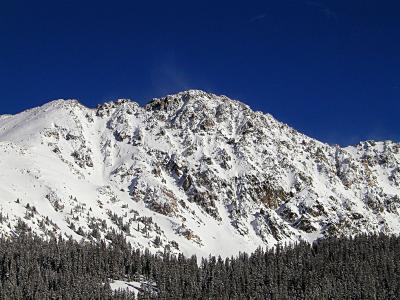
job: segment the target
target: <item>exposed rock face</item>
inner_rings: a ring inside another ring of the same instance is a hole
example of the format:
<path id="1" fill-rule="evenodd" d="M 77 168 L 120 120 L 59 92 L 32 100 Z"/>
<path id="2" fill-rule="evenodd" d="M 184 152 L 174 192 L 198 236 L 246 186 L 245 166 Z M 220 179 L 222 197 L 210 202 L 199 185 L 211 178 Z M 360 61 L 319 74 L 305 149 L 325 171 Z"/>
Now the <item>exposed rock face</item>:
<path id="1" fill-rule="evenodd" d="M 3 183 L 0 189 L 0 209 L 8 215 L 8 223 L 0 224 L 0 230 L 9 233 L 19 217 L 25 218 L 24 204 L 36 205 L 37 213 L 25 222 L 35 230 L 44 234 L 62 232 L 75 238 L 88 237 L 96 224 L 101 224 L 100 232 L 104 237 L 110 228 L 124 232 L 135 246 L 149 247 L 157 251 L 164 247 L 189 253 L 229 255 L 241 250 L 251 250 L 260 245 L 272 246 L 277 242 L 315 239 L 331 235 L 343 235 L 367 232 L 400 233 L 400 145 L 391 141 L 379 142 L 369 141 L 347 148 L 333 147 L 310 138 L 275 120 L 271 115 L 253 111 L 243 103 L 197 90 L 191 90 L 152 101 L 144 107 L 125 99 L 100 105 L 95 109 L 86 108 L 74 100 L 58 100 L 14 116 L 0 119 L 0 173 Z M 48 225 L 41 225 L 40 220 L 48 218 Z"/>

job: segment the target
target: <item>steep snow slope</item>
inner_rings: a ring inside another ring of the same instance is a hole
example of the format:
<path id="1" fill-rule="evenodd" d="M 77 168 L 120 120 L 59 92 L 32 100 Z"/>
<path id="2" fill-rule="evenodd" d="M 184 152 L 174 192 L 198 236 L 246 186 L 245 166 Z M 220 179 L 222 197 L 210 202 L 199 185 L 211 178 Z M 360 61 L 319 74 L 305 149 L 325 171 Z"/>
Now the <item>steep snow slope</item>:
<path id="1" fill-rule="evenodd" d="M 27 225 L 40 234 L 62 233 L 77 239 L 106 237 L 111 230 L 122 231 L 135 247 L 147 247 L 154 251 L 169 251 L 200 255 L 219 254 L 225 256 L 253 250 L 258 246 L 271 246 L 279 242 L 316 239 L 330 235 L 338 236 L 367 232 L 400 233 L 400 145 L 389 141 L 381 142 L 368 141 L 348 148 L 333 147 L 310 138 L 279 122 L 270 115 L 253 111 L 243 103 L 197 90 L 191 90 L 152 101 L 144 107 L 128 100 L 120 100 L 100 105 L 95 109 L 90 109 L 73 100 L 58 100 L 13 116 L 0 116 L 0 231 L 10 235 Z"/>

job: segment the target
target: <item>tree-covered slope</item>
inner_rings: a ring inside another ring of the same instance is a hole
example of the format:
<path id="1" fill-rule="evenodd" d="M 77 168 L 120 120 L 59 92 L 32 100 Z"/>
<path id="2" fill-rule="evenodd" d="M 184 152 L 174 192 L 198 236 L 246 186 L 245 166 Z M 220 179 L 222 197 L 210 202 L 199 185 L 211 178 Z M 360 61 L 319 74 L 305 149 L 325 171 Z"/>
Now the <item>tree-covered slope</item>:
<path id="1" fill-rule="evenodd" d="M 109 237 L 114 243 L 108 245 L 104 241 L 97 243 L 79 243 L 73 240 L 54 239 L 46 240 L 19 232 L 18 237 L 0 238 L 0 299 L 181 299 L 368 299 L 398 299 L 400 295 L 400 238 L 386 235 L 372 236 L 361 235 L 353 239 L 347 238 L 322 240 L 312 246 L 304 242 L 286 247 L 280 246 L 265 252 L 260 249 L 250 254 L 242 253 L 238 256 L 224 259 L 212 256 L 202 259 L 198 266 L 196 257 L 190 257 L 171 255 L 167 252 L 162 255 L 155 255 L 147 251 L 136 250 L 120 235 L 113 235 Z M 118 287 L 124 288 L 119 290 L 114 290 Z"/>

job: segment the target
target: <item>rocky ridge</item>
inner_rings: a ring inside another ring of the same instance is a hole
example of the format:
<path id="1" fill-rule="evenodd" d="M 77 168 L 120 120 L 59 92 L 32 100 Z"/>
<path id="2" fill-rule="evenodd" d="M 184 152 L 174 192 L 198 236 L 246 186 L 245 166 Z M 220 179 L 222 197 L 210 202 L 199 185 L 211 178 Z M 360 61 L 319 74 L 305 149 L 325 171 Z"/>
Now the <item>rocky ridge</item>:
<path id="1" fill-rule="evenodd" d="M 162 252 L 166 250 L 200 255 L 219 254 L 226 256 L 242 251 L 252 251 L 258 246 L 272 246 L 278 242 L 311 241 L 325 237 L 378 232 L 397 235 L 400 231 L 400 144 L 389 141 L 378 142 L 368 141 L 344 148 L 328 145 L 306 136 L 266 114 L 252 111 L 248 106 L 238 101 L 197 90 L 191 90 L 157 99 L 144 106 L 125 99 L 105 103 L 94 109 L 87 108 L 75 100 L 57 100 L 13 116 L 0 116 L 0 231 L 6 234 L 14 234 L 22 228 L 28 228 L 46 236 L 59 233 L 78 239 L 94 239 L 105 238 L 113 231 L 123 232 L 134 246 Z"/>

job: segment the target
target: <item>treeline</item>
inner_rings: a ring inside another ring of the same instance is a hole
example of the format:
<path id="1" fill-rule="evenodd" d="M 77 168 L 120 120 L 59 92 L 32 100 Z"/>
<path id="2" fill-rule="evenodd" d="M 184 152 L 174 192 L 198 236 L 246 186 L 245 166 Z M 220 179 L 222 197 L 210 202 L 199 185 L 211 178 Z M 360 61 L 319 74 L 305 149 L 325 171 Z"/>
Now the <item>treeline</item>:
<path id="1" fill-rule="evenodd" d="M 115 234 L 111 238 L 112 242 L 88 243 L 65 240 L 61 238 L 45 240 L 26 232 L 11 238 L 0 238 L 0 299 L 135 299 L 134 293 L 126 291 L 112 291 L 110 287 L 110 279 L 129 281 L 140 279 L 150 284 L 144 285 L 137 298 L 142 299 L 400 299 L 400 238 L 392 236 L 360 236 L 353 238 L 323 240 L 311 246 L 306 243 L 300 243 L 294 246 L 280 246 L 266 252 L 260 249 L 251 254 L 242 253 L 238 257 L 223 259 L 215 257 L 204 258 L 198 266 L 196 257 L 187 258 L 182 255 L 174 256 L 166 252 L 161 256 L 133 249 L 121 235 Z"/>

